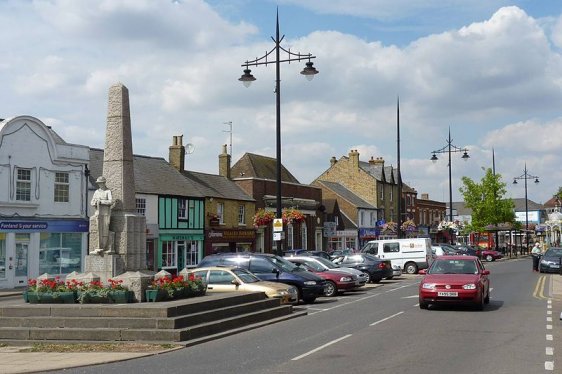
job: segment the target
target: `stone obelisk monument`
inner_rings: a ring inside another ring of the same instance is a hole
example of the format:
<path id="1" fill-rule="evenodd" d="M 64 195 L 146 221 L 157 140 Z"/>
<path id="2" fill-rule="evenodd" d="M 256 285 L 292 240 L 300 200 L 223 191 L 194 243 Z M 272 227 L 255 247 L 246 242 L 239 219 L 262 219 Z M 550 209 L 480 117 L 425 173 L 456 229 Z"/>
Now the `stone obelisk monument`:
<path id="1" fill-rule="evenodd" d="M 110 240 L 106 248 L 97 248 L 98 241 L 90 239 L 90 252 L 85 261 L 85 271 L 98 274 L 103 281 L 128 271 L 146 270 L 146 218 L 136 213 L 135 188 L 130 113 L 128 89 L 120 82 L 110 87 L 106 133 L 102 175 L 105 179 L 105 184 L 111 192 L 113 203 L 110 214 L 109 227 Z M 92 239 L 93 233 L 89 232 Z"/>

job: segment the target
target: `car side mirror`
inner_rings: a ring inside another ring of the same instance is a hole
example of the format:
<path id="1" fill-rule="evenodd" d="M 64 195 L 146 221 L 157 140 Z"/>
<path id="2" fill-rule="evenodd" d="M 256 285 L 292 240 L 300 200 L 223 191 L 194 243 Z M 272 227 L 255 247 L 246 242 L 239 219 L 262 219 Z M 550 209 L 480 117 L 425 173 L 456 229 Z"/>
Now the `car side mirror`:
<path id="1" fill-rule="evenodd" d="M 489 275 L 490 273 L 490 271 L 488 270 L 483 270 L 482 273 L 484 275 Z"/>
<path id="2" fill-rule="evenodd" d="M 422 269 L 418 271 L 418 274 L 425 275 L 427 273 L 426 269 Z"/>
<path id="3" fill-rule="evenodd" d="M 277 276 L 278 278 L 280 273 L 278 269 L 274 268 L 273 267 L 271 272 L 277 275 L 276 276 L 276 278 Z"/>
<path id="4" fill-rule="evenodd" d="M 231 282 L 231 284 L 235 285 L 236 287 L 240 286 L 240 282 L 236 279 L 233 279 Z"/>

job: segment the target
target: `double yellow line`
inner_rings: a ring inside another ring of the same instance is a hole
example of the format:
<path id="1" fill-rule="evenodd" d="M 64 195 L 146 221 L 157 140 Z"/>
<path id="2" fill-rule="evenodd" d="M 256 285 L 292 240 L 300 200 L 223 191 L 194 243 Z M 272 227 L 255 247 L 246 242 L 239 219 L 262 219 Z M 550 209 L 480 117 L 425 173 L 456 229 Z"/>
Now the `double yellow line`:
<path id="1" fill-rule="evenodd" d="M 544 295 L 547 276 L 545 275 L 540 275 L 538 279 L 532 296 L 538 299 L 547 299 L 550 298 Z"/>

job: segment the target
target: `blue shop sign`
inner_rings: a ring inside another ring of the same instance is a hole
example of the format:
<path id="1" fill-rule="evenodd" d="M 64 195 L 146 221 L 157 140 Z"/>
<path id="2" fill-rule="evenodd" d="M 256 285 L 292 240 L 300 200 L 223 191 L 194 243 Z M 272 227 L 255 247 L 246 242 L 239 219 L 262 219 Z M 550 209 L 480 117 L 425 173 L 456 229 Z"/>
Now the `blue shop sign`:
<path id="1" fill-rule="evenodd" d="M 64 220 L 52 221 L 0 221 L 0 232 L 51 232 L 55 233 L 66 232 L 66 233 L 73 232 L 88 232 L 89 224 L 87 220 Z"/>
<path id="2" fill-rule="evenodd" d="M 378 228 L 360 228 L 359 231 L 359 237 L 362 238 L 374 238 L 378 236 L 379 234 L 380 229 Z"/>

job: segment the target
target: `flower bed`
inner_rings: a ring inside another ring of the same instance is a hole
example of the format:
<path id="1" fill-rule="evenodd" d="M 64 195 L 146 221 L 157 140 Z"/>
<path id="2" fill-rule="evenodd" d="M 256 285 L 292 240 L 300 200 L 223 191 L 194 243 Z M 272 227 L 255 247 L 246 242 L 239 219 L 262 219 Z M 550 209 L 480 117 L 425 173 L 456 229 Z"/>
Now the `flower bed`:
<path id="1" fill-rule="evenodd" d="M 153 302 L 178 299 L 199 296 L 206 294 L 206 287 L 201 278 L 190 274 L 186 280 L 181 276 L 172 277 L 170 276 L 165 276 L 155 279 L 146 291 L 146 299 Z"/>
<path id="2" fill-rule="evenodd" d="M 33 304 L 40 303 L 106 303 L 127 303 L 132 301 L 132 291 L 127 290 L 122 284 L 122 280 L 108 279 L 108 285 L 104 285 L 99 281 L 92 281 L 86 284 L 85 283 L 74 279 L 64 282 L 58 276 L 53 279 L 32 279 L 28 281 L 28 287 L 23 296 L 25 301 Z"/>

